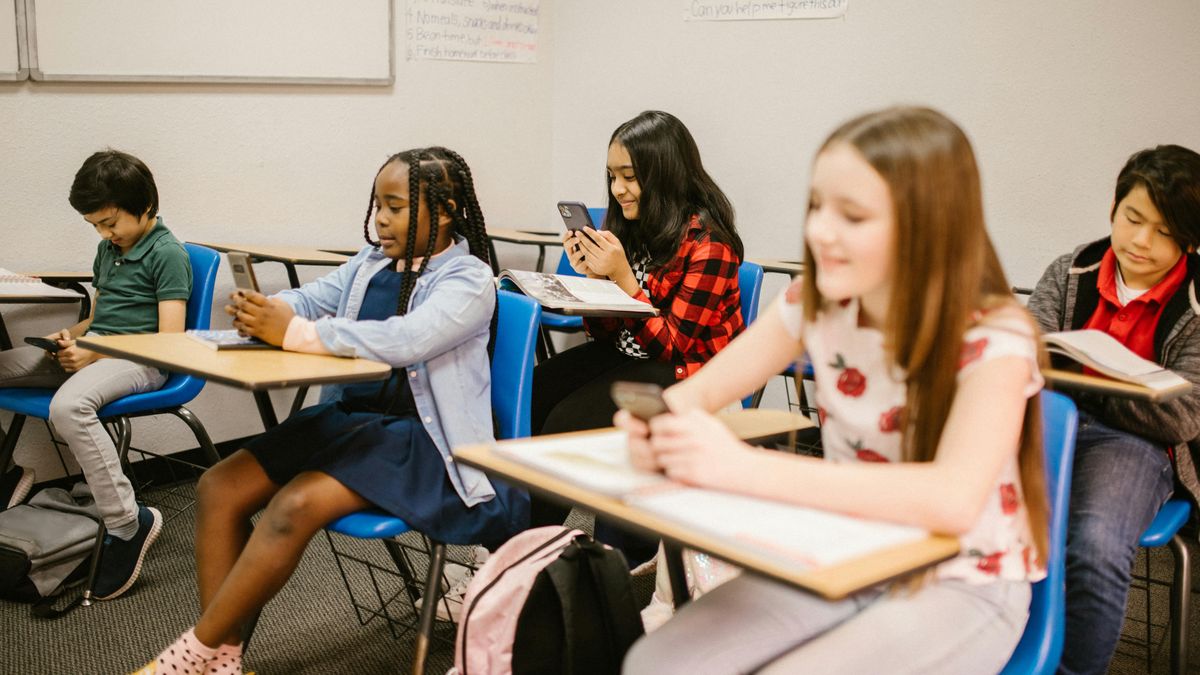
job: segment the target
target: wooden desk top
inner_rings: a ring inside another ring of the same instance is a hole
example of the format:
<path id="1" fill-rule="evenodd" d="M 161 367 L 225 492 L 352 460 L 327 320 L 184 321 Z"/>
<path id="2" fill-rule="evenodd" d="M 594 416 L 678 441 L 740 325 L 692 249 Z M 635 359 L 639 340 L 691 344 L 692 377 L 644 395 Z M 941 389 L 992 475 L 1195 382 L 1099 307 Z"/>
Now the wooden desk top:
<path id="1" fill-rule="evenodd" d="M 762 257 L 748 256 L 747 261 L 756 263 L 763 267 L 764 272 L 772 273 L 779 273 L 791 275 L 796 275 L 802 273 L 803 269 L 803 265 L 802 261 L 794 260 L 782 260 Z"/>
<path id="2" fill-rule="evenodd" d="M 260 259 L 294 264 L 324 266 L 338 266 L 348 261 L 348 256 L 323 250 L 312 248 L 293 246 L 217 243 L 191 242 L 220 252 L 239 251 Z"/>
<path id="3" fill-rule="evenodd" d="M 198 376 L 219 383 L 253 391 L 259 391 L 303 385 L 314 385 L 387 379 L 391 369 L 388 365 L 364 359 L 354 359 L 271 350 L 213 350 L 181 333 L 162 334 L 121 335 L 79 338 L 78 343 L 87 349 L 172 371 Z"/>
<path id="4" fill-rule="evenodd" d="M 456 460 L 560 501 L 577 504 L 655 538 L 662 538 L 676 544 L 708 553 L 755 572 L 810 591 L 832 600 L 840 599 L 862 588 L 901 576 L 912 570 L 948 559 L 960 551 L 956 538 L 935 535 L 923 540 L 895 547 L 823 569 L 803 570 L 780 559 L 749 550 L 735 541 L 696 531 L 632 505 L 499 455 L 489 445 L 472 445 L 453 449 Z"/>
<path id="5" fill-rule="evenodd" d="M 1110 378 L 1053 368 L 1042 369 L 1042 374 L 1050 388 L 1058 390 L 1079 390 L 1146 401 L 1159 402 L 1169 401 L 1187 394 L 1189 390 L 1181 390 L 1174 392 L 1165 392 L 1157 391 L 1143 385 L 1116 380 Z"/>
<path id="6" fill-rule="evenodd" d="M 509 243 L 539 245 L 562 245 L 561 233 L 544 231 L 516 229 L 510 228 L 487 227 L 487 236 L 491 239 Z"/>

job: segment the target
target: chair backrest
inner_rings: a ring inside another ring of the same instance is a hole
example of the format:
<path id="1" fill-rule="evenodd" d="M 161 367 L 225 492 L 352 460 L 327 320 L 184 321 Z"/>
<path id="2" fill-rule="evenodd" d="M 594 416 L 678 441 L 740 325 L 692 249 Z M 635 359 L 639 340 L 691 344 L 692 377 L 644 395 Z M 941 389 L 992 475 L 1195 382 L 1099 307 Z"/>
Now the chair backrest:
<path id="1" fill-rule="evenodd" d="M 1041 395 L 1044 451 L 1050 514 L 1049 543 L 1050 547 L 1046 578 L 1033 585 L 1029 619 L 1021 639 L 1002 673 L 1006 675 L 1052 673 L 1056 671 L 1062 654 L 1065 623 L 1065 551 L 1068 508 L 1078 415 L 1075 404 L 1066 395 L 1044 390 Z"/>
<path id="2" fill-rule="evenodd" d="M 588 210 L 590 218 L 597 229 L 604 229 L 604 222 L 606 215 L 606 207 L 589 207 Z"/>
<path id="3" fill-rule="evenodd" d="M 530 436 L 531 395 L 536 342 L 541 311 L 540 306 L 529 297 L 501 289 L 497 294 L 498 321 L 492 364 L 491 396 L 493 411 L 499 423 L 499 437 L 504 439 Z"/>
<path id="4" fill-rule="evenodd" d="M 213 249 L 185 242 L 184 246 L 188 254 L 192 270 L 192 289 L 187 304 L 185 327 L 189 329 L 205 330 L 210 328 L 212 307 L 218 270 L 220 263 L 220 254 Z M 155 392 L 149 392 L 161 397 L 167 397 L 172 401 L 180 401 L 175 405 L 182 405 L 196 396 L 204 386 L 205 380 L 194 376 L 177 373 L 172 373 L 162 387 Z"/>
<path id="5" fill-rule="evenodd" d="M 741 311 L 744 325 L 748 326 L 756 319 L 759 308 L 762 285 L 764 274 L 763 268 L 757 263 L 743 261 L 739 267 L 738 276 L 739 289 L 741 300 Z M 743 398 L 742 404 L 744 409 L 753 407 L 754 394 Z"/>
<path id="6" fill-rule="evenodd" d="M 573 269 L 570 264 L 567 256 L 564 250 L 559 260 L 555 273 L 560 275 L 569 276 L 582 276 Z M 606 212 L 606 208 L 600 207 L 592 207 L 587 209 L 593 223 L 599 229 L 603 229 L 603 223 Z"/>

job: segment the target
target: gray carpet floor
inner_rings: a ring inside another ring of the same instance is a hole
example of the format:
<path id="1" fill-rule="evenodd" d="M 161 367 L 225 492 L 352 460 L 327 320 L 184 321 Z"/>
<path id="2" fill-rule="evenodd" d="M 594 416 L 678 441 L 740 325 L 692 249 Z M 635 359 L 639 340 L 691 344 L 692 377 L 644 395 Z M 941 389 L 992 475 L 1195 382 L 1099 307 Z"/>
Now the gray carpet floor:
<path id="1" fill-rule="evenodd" d="M 172 517 L 149 554 L 141 579 L 131 591 L 117 600 L 95 604 L 53 621 L 31 619 L 28 606 L 0 601 L 0 673 L 112 674 L 129 672 L 141 666 L 195 622 L 198 610 L 195 592 L 191 510 L 185 510 Z M 376 619 L 361 626 L 325 536 L 318 535 L 311 543 L 295 575 L 262 614 L 245 661 L 246 668 L 262 675 L 397 672 L 408 672 L 413 657 L 409 634 L 395 639 L 386 622 Z M 1143 649 L 1124 641 L 1108 672 L 1114 674 L 1169 673 L 1169 662 L 1162 628 L 1153 628 L 1153 666 L 1148 672 Z M 368 599 L 376 582 L 388 596 L 398 590 L 397 581 L 377 575 L 375 583 L 359 563 L 347 563 L 353 589 L 359 599 Z M 393 569 L 381 544 L 337 537 L 336 546 L 387 569 Z M 1142 635 L 1145 602 L 1140 591 L 1131 594 L 1125 630 L 1132 636 Z M 452 649 L 446 644 L 434 647 L 426 672 L 443 674 L 452 664 Z M 1169 580 L 1173 564 L 1167 550 L 1151 551 L 1151 577 Z M 1165 588 L 1152 588 L 1151 623 L 1166 624 L 1168 602 Z M 1193 612 L 1191 627 L 1192 673 L 1200 670 L 1200 612 Z M 635 578 L 635 593 L 646 602 L 652 590 L 653 576 Z M 389 607 L 398 619 L 412 619 L 412 609 L 403 596 Z M 152 493 L 146 500 L 159 503 L 167 511 L 182 504 L 177 497 Z M 451 624 L 439 624 L 437 635 L 452 642 L 455 630 Z M 591 522 L 575 513 L 570 524 L 590 530 Z M 470 552 L 458 548 L 450 554 L 461 559 Z M 1200 569 L 1192 574 L 1200 580 Z"/>

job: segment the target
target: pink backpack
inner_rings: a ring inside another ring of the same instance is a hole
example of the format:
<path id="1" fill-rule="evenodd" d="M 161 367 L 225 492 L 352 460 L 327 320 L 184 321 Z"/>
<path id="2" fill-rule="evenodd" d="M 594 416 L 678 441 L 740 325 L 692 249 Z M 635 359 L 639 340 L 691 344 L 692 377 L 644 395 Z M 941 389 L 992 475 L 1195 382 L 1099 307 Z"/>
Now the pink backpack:
<path id="1" fill-rule="evenodd" d="M 598 543 L 580 530 L 556 526 L 531 529 L 519 534 L 494 552 L 474 577 L 466 592 L 456 640 L 455 675 L 506 675 L 510 673 L 560 673 L 567 674 L 618 673 L 625 652 L 643 632 L 624 557 L 618 551 Z"/>

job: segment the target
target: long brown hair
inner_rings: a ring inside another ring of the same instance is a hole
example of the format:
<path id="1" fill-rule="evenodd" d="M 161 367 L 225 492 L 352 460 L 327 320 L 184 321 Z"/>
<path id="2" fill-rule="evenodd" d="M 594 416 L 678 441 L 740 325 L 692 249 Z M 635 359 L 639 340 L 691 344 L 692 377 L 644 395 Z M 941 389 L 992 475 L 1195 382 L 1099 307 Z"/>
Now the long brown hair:
<path id="1" fill-rule="evenodd" d="M 932 462 L 955 396 L 963 336 L 981 310 L 1016 303 L 985 228 L 978 167 L 968 138 L 954 122 L 935 110 L 916 107 L 895 107 L 857 117 L 838 127 L 823 144 L 820 152 L 843 143 L 856 149 L 889 186 L 895 210 L 896 236 L 891 299 L 882 332 L 892 362 L 907 373 L 906 414 L 902 423 L 902 456 L 905 461 Z M 1042 453 L 1040 399 L 1035 395 L 1026 404 L 1018 461 L 1031 532 L 1041 561 L 1047 560 L 1048 509 Z M 812 321 L 824 303 L 811 272 L 804 277 L 803 300 L 806 319 Z M 805 270 L 816 270 L 811 248 L 805 247 Z"/>

